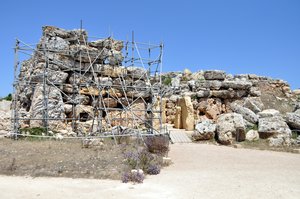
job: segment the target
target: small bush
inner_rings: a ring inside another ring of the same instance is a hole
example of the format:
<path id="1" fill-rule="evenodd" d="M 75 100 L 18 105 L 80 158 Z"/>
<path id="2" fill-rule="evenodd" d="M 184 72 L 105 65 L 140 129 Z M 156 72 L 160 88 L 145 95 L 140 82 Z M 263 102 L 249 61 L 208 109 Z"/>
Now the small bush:
<path id="1" fill-rule="evenodd" d="M 149 151 L 149 152 L 162 155 L 166 155 L 168 153 L 169 149 L 169 138 L 166 136 L 161 135 L 159 136 L 149 136 L 145 138 L 145 143 Z"/>
<path id="2" fill-rule="evenodd" d="M 124 155 L 125 160 L 130 169 L 141 169 L 144 171 L 146 171 L 148 167 L 155 159 L 154 155 L 150 153 L 145 149 L 141 149 L 139 150 L 126 152 Z"/>
<path id="3" fill-rule="evenodd" d="M 26 133 L 27 132 L 31 135 L 42 135 L 46 133 L 46 128 L 38 127 L 35 127 L 31 128 L 26 128 L 20 129 L 21 134 L 22 133 Z"/>
<path id="4" fill-rule="evenodd" d="M 122 176 L 122 182 L 125 183 L 131 182 L 138 183 L 143 183 L 143 181 L 145 178 L 144 174 L 142 172 L 136 171 L 138 172 L 125 172 Z"/>
<path id="5" fill-rule="evenodd" d="M 163 84 L 168 86 L 171 85 L 172 79 L 171 77 L 167 76 L 168 77 L 163 77 L 162 82 Z"/>
<path id="6" fill-rule="evenodd" d="M 136 169 L 139 163 L 139 158 L 137 153 L 133 151 L 128 151 L 130 152 L 126 152 L 125 151 L 124 156 L 126 163 L 130 168 L 131 169 Z"/>
<path id="7" fill-rule="evenodd" d="M 190 79 L 186 76 L 183 76 L 181 80 L 184 81 L 188 81 Z"/>
<path id="8" fill-rule="evenodd" d="M 293 131 L 292 129 L 292 136 L 290 136 L 294 139 L 297 139 L 298 135 L 298 132 L 297 131 Z"/>
<path id="9" fill-rule="evenodd" d="M 135 147 L 128 148 L 124 150 L 124 159 L 125 165 L 128 167 L 124 170 L 126 171 L 123 175 L 121 180 L 126 183 L 130 181 L 140 183 L 142 182 L 144 178 L 144 172 L 146 173 L 145 174 L 156 175 L 160 173 L 161 166 L 163 163 L 162 156 L 155 154 L 150 153 L 146 148 L 142 147 L 134 146 Z"/>
<path id="10" fill-rule="evenodd" d="M 158 165 L 152 164 L 150 166 L 149 164 L 149 168 L 148 166 L 146 173 L 147 171 L 147 174 L 152 175 L 156 175 L 160 173 L 161 169 L 162 168 Z"/>

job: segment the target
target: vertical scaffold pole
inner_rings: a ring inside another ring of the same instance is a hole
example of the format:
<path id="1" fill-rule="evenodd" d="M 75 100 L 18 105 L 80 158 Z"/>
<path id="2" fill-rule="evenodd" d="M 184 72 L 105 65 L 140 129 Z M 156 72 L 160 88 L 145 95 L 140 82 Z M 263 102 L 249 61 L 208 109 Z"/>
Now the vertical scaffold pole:
<path id="1" fill-rule="evenodd" d="M 16 42 L 14 50 L 14 74 L 13 91 L 13 107 L 12 111 L 13 125 L 13 138 L 16 139 L 18 138 L 19 128 L 18 110 L 17 103 L 18 99 L 18 95 L 17 90 L 18 92 L 17 86 L 19 82 L 18 81 L 18 75 L 19 57 L 18 58 L 19 43 L 20 43 L 18 39 L 16 39 Z"/>

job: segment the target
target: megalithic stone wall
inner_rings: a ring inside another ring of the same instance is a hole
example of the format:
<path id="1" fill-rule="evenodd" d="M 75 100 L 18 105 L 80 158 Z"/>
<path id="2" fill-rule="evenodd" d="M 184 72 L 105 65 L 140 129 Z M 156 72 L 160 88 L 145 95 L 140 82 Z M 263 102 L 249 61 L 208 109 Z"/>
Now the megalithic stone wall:
<path id="1" fill-rule="evenodd" d="M 116 40 L 110 37 L 89 42 L 86 30 L 66 30 L 51 26 L 44 26 L 42 36 L 34 51 L 32 56 L 21 64 L 20 72 L 18 76 L 15 95 L 16 105 L 16 109 L 20 118 L 20 128 L 44 127 L 46 121 L 49 129 L 63 132 L 84 134 L 93 132 L 106 131 L 120 125 L 132 128 L 152 128 L 148 120 L 151 118 L 152 110 L 146 110 L 151 106 L 153 93 L 159 86 L 155 87 L 151 84 L 149 71 L 142 67 L 130 66 L 126 67 L 122 65 L 124 60 L 123 51 L 124 45 L 123 41 Z"/>
<path id="2" fill-rule="evenodd" d="M 163 74 L 163 79 L 166 95 L 166 108 L 165 112 L 166 118 L 166 123 L 175 124 L 176 107 L 179 106 L 180 97 L 190 96 L 193 106 L 195 123 L 196 123 L 204 119 L 209 119 L 216 121 L 219 115 L 232 112 L 240 112 L 240 110 L 231 110 L 235 107 L 242 106 L 249 109 L 255 113 L 257 113 L 265 109 L 276 109 L 283 113 L 292 112 L 297 104 L 297 97 L 296 93 L 292 92 L 288 84 L 282 80 L 278 80 L 266 77 L 249 74 L 241 75 L 235 75 L 227 74 L 223 71 L 214 70 L 212 71 L 201 71 L 193 73 L 189 72 L 171 72 Z M 252 113 L 245 118 L 256 118 Z M 253 119 L 249 121 L 253 123 Z M 236 105 L 232 106 L 234 102 Z"/>

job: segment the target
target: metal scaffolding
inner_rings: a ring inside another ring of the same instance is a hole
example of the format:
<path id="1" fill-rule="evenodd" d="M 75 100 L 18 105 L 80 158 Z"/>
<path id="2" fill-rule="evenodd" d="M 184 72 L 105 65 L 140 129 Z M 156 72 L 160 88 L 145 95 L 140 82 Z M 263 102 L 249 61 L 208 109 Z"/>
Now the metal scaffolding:
<path id="1" fill-rule="evenodd" d="M 97 136 L 121 134 L 124 126 L 137 131 L 147 134 L 160 134 L 162 131 L 162 103 L 161 80 L 163 47 L 162 43 L 157 45 L 146 43 L 135 42 L 133 33 L 131 41 L 122 41 L 124 48 L 122 49 L 123 61 L 114 65 L 104 62 L 99 64 L 99 58 L 104 56 L 103 50 L 96 53 L 90 51 L 83 46 L 89 46 L 90 42 L 87 37 L 80 34 L 75 36 L 80 48 L 76 49 L 60 50 L 54 50 L 50 48 L 42 42 L 35 44 L 28 44 L 18 39 L 14 48 L 15 56 L 14 72 L 13 115 L 13 132 L 16 137 L 21 134 L 20 130 L 25 127 L 30 127 L 31 121 L 39 121 L 45 129 L 47 135 L 53 130 L 49 124 L 59 122 L 67 126 L 71 126 L 73 132 L 80 136 Z M 72 107 L 70 112 L 64 117 L 53 117 L 50 113 L 49 100 L 54 91 L 58 91 L 63 99 L 63 103 Z M 52 65 L 60 66 L 64 64 L 56 57 L 65 56 L 74 61 L 71 67 L 62 66 L 63 72 L 67 73 L 69 78 L 72 78 L 72 82 L 63 82 L 55 81 L 50 77 L 49 72 Z M 31 114 L 29 109 L 32 105 L 33 97 L 32 93 L 41 88 L 42 102 L 40 109 L 42 110 L 42 116 L 36 116 Z M 105 38 L 101 38 L 91 37 L 91 38 L 105 41 L 104 49 L 108 46 L 112 46 L 114 41 L 111 37 Z M 81 103 L 83 98 L 89 98 L 89 107 L 92 107 L 92 111 L 85 111 Z M 79 125 L 89 121 L 90 126 L 87 132 L 82 133 L 79 129 Z M 128 72 L 133 67 L 138 69 L 143 69 L 143 73 Z M 21 98 L 29 95 L 32 101 L 24 103 Z M 103 73 L 105 69 L 119 72 L 115 74 Z M 113 85 L 105 81 L 98 81 L 100 78 L 113 80 Z M 21 74 L 25 63 L 26 67 L 27 75 Z M 110 100 L 117 103 L 117 106 L 110 106 Z M 37 74 L 34 72 L 38 66 L 41 73 Z M 69 92 L 64 91 L 66 87 L 69 88 Z M 120 55 L 114 55 L 111 49 L 112 57 Z M 82 28 L 79 33 L 83 33 Z M 26 63 L 30 59 L 30 64 Z M 119 131 L 114 131 L 114 129 L 119 129 Z M 135 105 L 139 103 L 140 106 Z"/>

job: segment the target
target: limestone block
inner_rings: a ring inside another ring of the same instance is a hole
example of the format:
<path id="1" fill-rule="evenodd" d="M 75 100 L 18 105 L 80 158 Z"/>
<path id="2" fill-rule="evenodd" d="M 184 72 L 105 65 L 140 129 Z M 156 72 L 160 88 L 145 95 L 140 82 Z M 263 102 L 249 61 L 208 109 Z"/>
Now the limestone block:
<path id="1" fill-rule="evenodd" d="M 83 95 L 90 95 L 95 96 L 104 95 L 106 92 L 103 90 L 99 91 L 99 89 L 92 87 L 84 87 L 80 89 L 79 93 Z"/>
<path id="2" fill-rule="evenodd" d="M 178 129 L 181 129 L 183 127 L 182 124 L 181 112 L 181 108 L 182 107 L 178 106 L 176 108 L 176 113 L 174 121 L 174 127 Z"/>
<path id="3" fill-rule="evenodd" d="M 196 125 L 195 130 L 192 136 L 194 140 L 198 141 L 201 140 L 209 140 L 214 138 L 216 129 L 216 124 L 212 123 L 214 122 L 210 120 L 204 120 Z"/>
<path id="4" fill-rule="evenodd" d="M 181 108 L 181 113 L 182 127 L 186 130 L 190 131 L 194 130 L 194 112 L 193 105 L 191 101 L 191 97 L 187 96 L 185 96 L 179 100 L 179 104 Z"/>
<path id="5" fill-rule="evenodd" d="M 274 115 L 276 116 L 266 117 L 260 118 L 259 121 L 258 130 L 260 137 L 261 138 L 266 139 L 264 138 L 276 137 L 279 135 L 285 135 L 286 137 L 290 137 L 291 135 L 291 131 L 286 123 L 283 118 L 279 115 Z"/>
<path id="6" fill-rule="evenodd" d="M 204 78 L 207 80 L 224 80 L 226 75 L 224 71 L 216 70 L 213 70 L 209 71 L 204 71 Z"/>
<path id="7" fill-rule="evenodd" d="M 217 129 L 218 141 L 222 144 L 227 145 L 232 144 L 234 140 L 241 141 L 245 140 L 245 126 L 244 121 L 242 115 L 235 113 L 226 113 L 228 114 L 223 114 L 218 117 L 217 124 Z"/>

